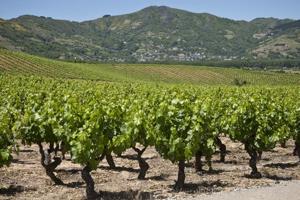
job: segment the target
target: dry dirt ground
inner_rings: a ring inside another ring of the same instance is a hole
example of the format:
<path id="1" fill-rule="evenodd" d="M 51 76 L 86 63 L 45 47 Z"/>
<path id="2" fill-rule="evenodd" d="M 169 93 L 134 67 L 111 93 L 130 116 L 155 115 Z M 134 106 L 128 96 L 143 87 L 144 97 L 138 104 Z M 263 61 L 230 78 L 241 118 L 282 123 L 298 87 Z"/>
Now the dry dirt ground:
<path id="1" fill-rule="evenodd" d="M 95 183 L 95 187 L 102 199 L 198 199 L 213 194 L 212 196 L 239 190 L 263 188 L 271 186 L 293 183 L 297 180 L 300 180 L 300 166 L 298 163 L 299 158 L 292 155 L 294 145 L 292 141 L 288 142 L 287 148 L 276 147 L 274 150 L 264 153 L 258 167 L 263 176 L 261 179 L 251 179 L 246 176 L 250 171 L 248 164 L 249 157 L 240 143 L 234 143 L 225 138 L 221 139 L 226 142 L 228 153 L 225 164 L 218 162 L 220 156 L 216 153 L 213 158 L 213 172 L 209 174 L 205 165 L 203 173 L 195 173 L 192 162 L 187 163 L 186 172 L 186 183 L 183 191 L 177 192 L 173 190 L 173 186 L 177 177 L 177 165 L 161 158 L 154 148 L 148 148 L 143 156 L 149 164 L 150 168 L 147 173 L 146 180 L 141 181 L 137 179 L 139 169 L 134 151 L 129 150 L 120 157 L 114 157 L 117 168 L 113 170 L 109 169 L 106 161 L 102 161 L 98 169 L 92 173 Z M 0 199 L 43 199 L 47 200 L 58 199 L 85 199 L 85 185 L 80 175 L 81 165 L 73 164 L 69 159 L 63 161 L 56 171 L 57 175 L 65 182 L 66 186 L 54 186 L 46 175 L 40 163 L 37 146 L 22 146 L 19 155 L 15 155 L 13 162 L 10 167 L 4 167 L 0 169 Z M 280 194 L 280 190 L 275 189 L 273 192 Z"/>
<path id="2" fill-rule="evenodd" d="M 187 200 L 199 200 L 197 199 L 206 200 L 300 200 L 300 181 L 294 180 L 293 181 L 285 182 L 269 187 L 262 187 L 258 188 L 244 189 L 236 191 L 226 192 L 221 192 L 208 195 L 202 195 L 195 198 L 190 198 Z"/>

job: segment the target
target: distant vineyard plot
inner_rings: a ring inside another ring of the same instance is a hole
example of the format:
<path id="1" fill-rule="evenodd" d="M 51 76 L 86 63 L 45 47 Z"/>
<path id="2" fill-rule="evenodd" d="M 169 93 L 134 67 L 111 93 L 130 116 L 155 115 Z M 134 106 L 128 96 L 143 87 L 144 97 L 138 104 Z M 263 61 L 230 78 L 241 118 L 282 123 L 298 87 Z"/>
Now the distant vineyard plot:
<path id="1" fill-rule="evenodd" d="M 267 71 L 248 70 L 242 69 L 214 67 L 196 66 L 174 65 L 144 64 L 98 64 L 76 63 L 60 61 L 34 56 L 23 53 L 10 51 L 2 49 L 0 51 L 0 72 L 4 73 L 36 75 L 57 78 L 80 79 L 121 82 L 143 82 L 166 83 L 194 84 L 205 85 L 291 85 L 300 85 L 300 74 L 294 73 L 282 73 Z"/>

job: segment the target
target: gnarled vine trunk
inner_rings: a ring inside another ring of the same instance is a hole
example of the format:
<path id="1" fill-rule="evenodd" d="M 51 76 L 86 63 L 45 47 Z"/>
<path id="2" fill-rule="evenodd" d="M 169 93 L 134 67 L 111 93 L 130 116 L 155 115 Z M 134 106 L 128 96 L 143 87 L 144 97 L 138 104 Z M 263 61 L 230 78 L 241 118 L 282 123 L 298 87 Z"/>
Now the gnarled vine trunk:
<path id="1" fill-rule="evenodd" d="M 44 151 L 43 146 L 40 142 L 38 145 L 39 146 L 39 150 L 41 157 L 41 163 L 44 168 L 46 172 L 46 173 L 56 185 L 61 185 L 65 184 L 56 176 L 55 177 L 54 171 L 58 165 L 62 162 L 61 158 L 57 157 L 54 157 L 54 161 L 52 163 L 51 155 L 49 151 L 50 150 L 45 150 Z"/>
<path id="2" fill-rule="evenodd" d="M 50 142 L 49 147 L 49 152 L 53 152 L 55 148 L 54 147 L 54 142 Z"/>
<path id="3" fill-rule="evenodd" d="M 92 176 L 90 175 L 91 169 L 88 164 L 87 166 L 86 166 L 82 169 L 82 173 L 81 175 L 83 180 L 85 181 L 86 185 L 86 193 L 87 199 L 96 199 L 98 195 L 95 190 L 94 186 L 94 182 Z"/>
<path id="4" fill-rule="evenodd" d="M 111 169 L 117 168 L 116 167 L 116 166 L 114 162 L 113 158 L 111 154 L 111 152 L 107 151 L 106 151 L 105 155 L 107 162 L 109 165 Z"/>
<path id="5" fill-rule="evenodd" d="M 68 150 L 67 145 L 66 146 L 65 142 L 62 141 L 60 145 L 60 150 L 62 154 L 62 158 L 65 159 L 65 155 Z M 70 150 L 70 155 L 72 159 L 72 153 Z"/>
<path id="6" fill-rule="evenodd" d="M 143 154 L 147 147 L 145 147 L 141 150 L 135 147 L 132 147 L 137 153 L 138 154 L 137 157 L 139 163 L 140 171 L 138 177 L 138 179 L 142 180 L 145 179 L 147 170 L 149 169 L 149 164 L 145 161 L 146 160 L 142 158 L 142 154 Z"/>
<path id="7" fill-rule="evenodd" d="M 196 172 L 202 171 L 202 160 L 201 162 L 202 152 L 199 150 L 198 150 L 195 155 L 195 165 L 194 165 Z"/>
<path id="8" fill-rule="evenodd" d="M 263 152 L 261 151 L 257 151 L 258 155 L 257 161 L 258 160 L 259 162 L 262 158 L 262 156 Z"/>
<path id="9" fill-rule="evenodd" d="M 177 190 L 182 190 L 184 185 L 185 179 L 185 162 L 184 160 L 180 160 L 178 164 L 178 176 L 174 189 Z"/>
<path id="10" fill-rule="evenodd" d="M 250 166 L 252 170 L 250 175 L 252 176 L 250 177 L 257 178 L 261 178 L 262 176 L 260 172 L 258 170 L 256 165 L 257 163 L 257 157 L 258 159 L 257 151 L 252 147 L 248 144 L 245 144 L 245 148 L 250 157 L 249 163 L 249 167 Z"/>
<path id="11" fill-rule="evenodd" d="M 204 158 L 206 158 L 207 164 L 209 168 L 209 172 L 212 172 L 213 171 L 212 166 L 212 161 L 211 163 L 212 156 L 210 155 L 208 155 Z"/>
<path id="12" fill-rule="evenodd" d="M 280 146 L 283 148 L 287 148 L 286 144 L 286 140 L 284 140 L 280 142 Z"/>
<path id="13" fill-rule="evenodd" d="M 55 146 L 56 145 L 54 149 L 55 155 L 56 157 L 57 155 L 59 150 L 61 150 L 60 147 L 60 146 L 59 142 L 56 142 Z M 61 142 L 61 146 L 62 144 L 64 142 Z M 64 160 L 64 156 L 63 154 L 63 158 Z"/>
<path id="14" fill-rule="evenodd" d="M 225 162 L 226 152 L 226 145 L 223 144 L 219 137 L 217 137 L 216 136 L 215 141 L 220 150 L 220 162 L 224 162 L 223 163 Z"/>
<path id="15" fill-rule="evenodd" d="M 297 143 L 295 141 L 295 146 L 293 152 L 293 156 L 297 156 L 298 152 L 298 150 Z"/>

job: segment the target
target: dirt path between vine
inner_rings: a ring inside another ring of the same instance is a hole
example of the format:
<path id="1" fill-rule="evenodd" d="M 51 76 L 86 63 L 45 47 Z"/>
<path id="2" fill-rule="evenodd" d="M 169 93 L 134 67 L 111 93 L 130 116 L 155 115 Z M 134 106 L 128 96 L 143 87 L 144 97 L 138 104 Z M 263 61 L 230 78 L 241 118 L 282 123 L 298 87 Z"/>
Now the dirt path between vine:
<path id="1" fill-rule="evenodd" d="M 202 195 L 198 197 L 192 198 L 188 198 L 185 200 L 194 200 L 198 199 L 205 200 L 300 200 L 300 181 L 291 181 L 293 182 L 284 183 L 269 187 L 255 188 L 244 190 L 235 191 L 229 192 L 222 192 L 209 195 Z"/>
<path id="2" fill-rule="evenodd" d="M 272 151 L 264 152 L 261 160 L 258 164 L 258 168 L 263 176 L 261 179 L 251 179 L 246 176 L 250 173 L 250 169 L 248 165 L 249 157 L 245 151 L 242 144 L 233 142 L 226 138 L 221 138 L 227 145 L 228 153 L 225 163 L 220 163 L 218 152 L 213 157 L 213 172 L 208 172 L 208 168 L 205 164 L 203 173 L 195 173 L 193 166 L 193 160 L 187 162 L 185 170 L 186 174 L 185 185 L 183 191 L 179 192 L 174 191 L 173 188 L 177 176 L 178 168 L 176 164 L 162 158 L 153 147 L 147 149 L 143 156 L 150 166 L 146 176 L 146 180 L 137 180 L 139 169 L 136 154 L 132 149 L 124 152 L 121 157 L 114 155 L 114 160 L 117 167 L 114 169 L 110 169 L 106 161 L 101 162 L 97 170 L 92 172 L 93 179 L 95 180 L 95 188 L 102 200 L 160 199 L 179 200 L 183 199 L 192 200 L 200 199 L 207 200 L 246 200 L 250 199 L 275 200 L 279 199 L 296 200 L 300 200 L 300 171 L 299 158 L 292 154 L 294 146 L 293 142 L 289 141 L 286 148 L 282 148 L 278 146 Z M 20 199 L 25 200 L 50 200 L 71 199 L 80 200 L 85 199 L 85 185 L 81 177 L 81 172 L 82 166 L 75 164 L 70 161 L 70 154 L 57 169 L 55 173 L 64 181 L 65 186 L 54 186 L 47 176 L 40 163 L 40 157 L 37 145 L 31 146 L 21 146 L 19 155 L 14 155 L 14 159 L 10 167 L 4 167 L 0 168 L 0 200 Z"/>

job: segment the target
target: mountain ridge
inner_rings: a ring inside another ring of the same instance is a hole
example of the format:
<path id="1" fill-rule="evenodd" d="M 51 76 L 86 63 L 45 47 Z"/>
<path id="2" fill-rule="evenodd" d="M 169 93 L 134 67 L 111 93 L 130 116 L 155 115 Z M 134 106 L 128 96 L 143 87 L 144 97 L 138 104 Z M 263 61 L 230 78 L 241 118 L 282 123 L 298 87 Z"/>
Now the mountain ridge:
<path id="1" fill-rule="evenodd" d="M 220 17 L 207 13 L 198 13 L 162 6 L 151 6 L 132 13 L 114 16 L 106 15 L 100 18 L 80 22 L 57 19 L 42 16 L 24 15 L 14 19 L 0 21 L 0 46 L 13 50 L 23 51 L 28 53 L 57 59 L 74 60 L 99 61 L 132 62 L 175 61 L 222 60 L 268 58 L 285 58 L 292 59 L 300 57 L 300 31 L 298 25 L 300 20 L 269 18 L 257 18 L 251 21 L 235 20 Z M 277 27 L 285 27 L 283 30 Z"/>
<path id="2" fill-rule="evenodd" d="M 129 13 L 120 14 L 114 15 L 108 14 L 108 13 L 100 17 L 93 19 L 84 20 L 80 21 L 74 20 L 61 19 L 53 17 L 47 16 L 41 16 L 29 14 L 24 14 L 17 17 L 6 19 L 0 17 L 1 20 L 5 20 L 7 21 L 19 18 L 25 16 L 40 17 L 44 18 L 48 18 L 56 20 L 68 21 L 72 22 L 76 22 L 80 23 L 92 21 L 103 18 L 103 16 L 113 16 L 115 17 L 127 15 L 134 14 L 142 11 L 154 9 L 159 9 L 161 8 L 166 9 L 170 9 L 174 10 L 181 11 L 192 14 L 206 14 L 220 18 L 229 19 L 235 21 L 253 22 L 254 21 L 264 19 L 284 20 L 295 21 L 300 20 L 300 19 L 283 18 L 271 17 L 257 17 L 253 19 L 249 20 L 241 19 L 233 19 L 226 17 L 224 17 L 206 12 L 195 12 L 178 8 L 175 8 L 167 6 L 161 5 L 163 6 L 152 5 L 136 11 Z"/>

